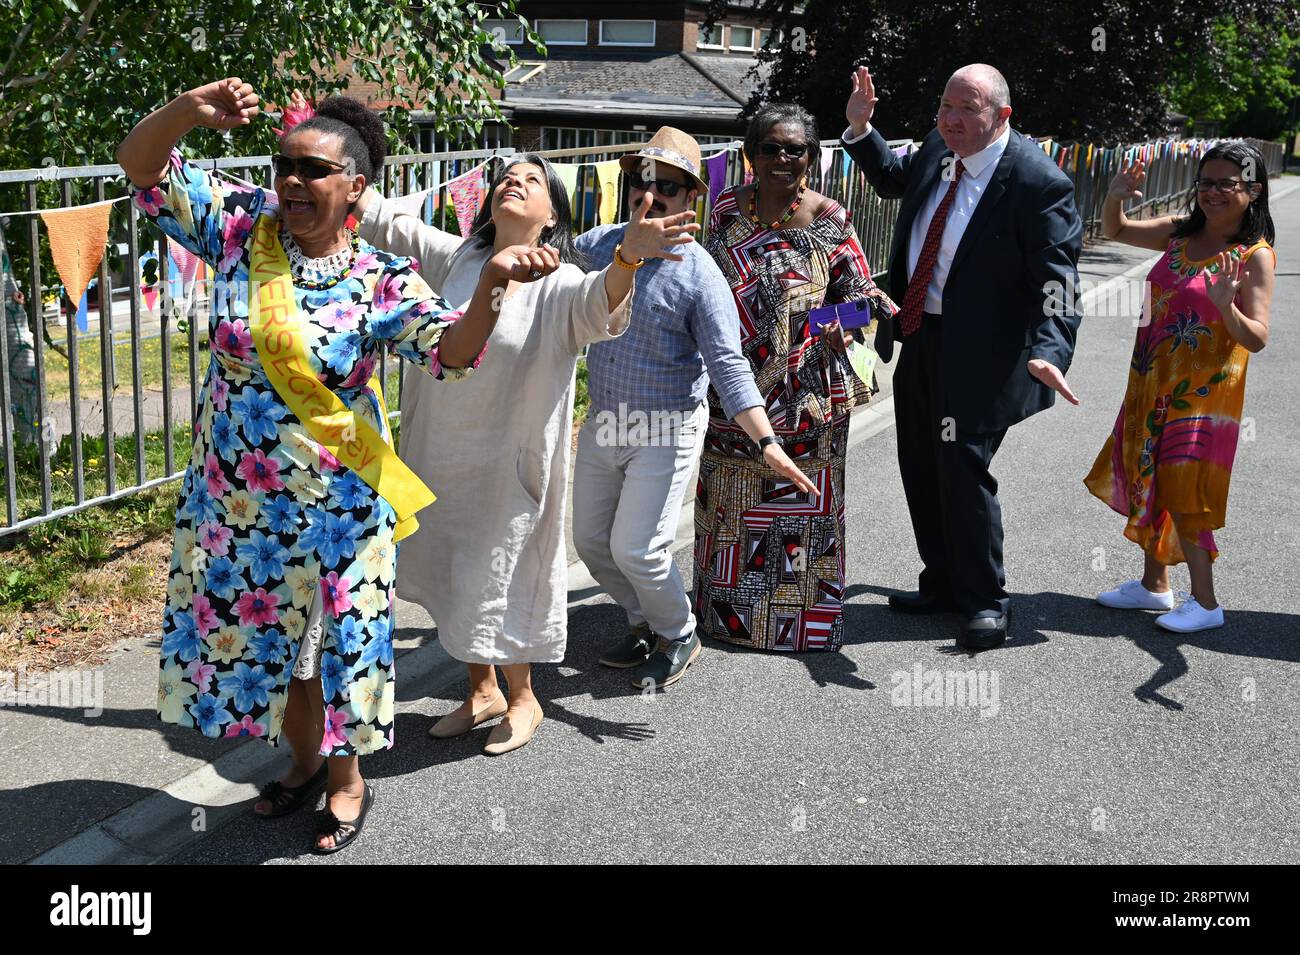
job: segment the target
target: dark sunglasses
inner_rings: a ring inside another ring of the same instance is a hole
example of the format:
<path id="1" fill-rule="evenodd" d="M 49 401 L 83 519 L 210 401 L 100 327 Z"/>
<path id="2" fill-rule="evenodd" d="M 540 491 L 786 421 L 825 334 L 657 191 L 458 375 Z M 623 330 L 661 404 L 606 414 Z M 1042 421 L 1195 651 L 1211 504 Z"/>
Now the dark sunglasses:
<path id="1" fill-rule="evenodd" d="M 296 172 L 299 178 L 305 181 L 314 181 L 344 170 L 347 165 L 318 157 L 290 157 L 279 154 L 273 157 L 274 172 L 277 177 L 286 178 Z"/>
<path id="2" fill-rule="evenodd" d="M 631 172 L 627 174 L 631 187 L 643 191 L 648 191 L 653 186 L 657 193 L 664 197 L 675 197 L 680 190 L 687 188 L 686 184 L 664 179 L 644 179 L 639 172 Z"/>
<path id="3" fill-rule="evenodd" d="M 771 141 L 765 141 L 758 144 L 758 154 L 764 157 L 773 158 L 783 152 L 792 159 L 801 159 L 808 151 L 809 147 L 805 144 L 788 144 Z"/>

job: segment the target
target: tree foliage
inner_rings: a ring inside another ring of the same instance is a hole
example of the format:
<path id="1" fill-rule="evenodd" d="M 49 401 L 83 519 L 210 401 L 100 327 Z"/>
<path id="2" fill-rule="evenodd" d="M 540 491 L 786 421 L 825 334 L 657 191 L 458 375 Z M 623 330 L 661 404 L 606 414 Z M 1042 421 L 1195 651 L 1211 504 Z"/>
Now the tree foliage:
<path id="1" fill-rule="evenodd" d="M 265 101 L 284 104 L 295 85 L 313 98 L 343 89 L 351 79 L 378 84 L 378 97 L 432 113 L 442 130 L 477 131 L 483 119 L 496 114 L 488 90 L 503 83 L 488 54 L 492 38 L 483 27 L 483 19 L 516 16 L 517 0 L 472 4 L 457 0 L 117 0 L 0 0 L 0 115 L 0 168 L 112 162 L 113 150 L 133 122 L 174 95 L 217 78 L 236 75 L 252 83 Z M 209 156 L 267 151 L 274 139 L 273 122 L 260 122 L 228 139 L 211 132 L 196 133 L 193 148 Z M 392 110 L 389 117 L 399 135 L 409 129 L 405 110 Z M 497 43 L 497 57 L 508 59 L 507 47 Z"/>
<path id="2" fill-rule="evenodd" d="M 1298 127 L 1295 105 L 1300 96 L 1297 69 L 1300 65 L 1300 40 L 1286 31 L 1274 31 L 1254 22 L 1240 23 L 1229 17 L 1222 17 L 1214 25 L 1215 46 L 1221 53 L 1212 59 L 1187 50 L 1184 68 L 1179 71 L 1169 91 L 1170 101 L 1178 111 L 1197 121 L 1216 121 L 1226 135 L 1246 135 L 1269 139 L 1296 132 Z"/>
<path id="3" fill-rule="evenodd" d="M 1003 71 L 1011 88 L 1014 126 L 1029 133 L 1104 142 L 1141 138 L 1164 132 L 1174 96 L 1196 63 L 1227 62 L 1223 34 L 1216 26 L 1226 18 L 1239 26 L 1239 36 L 1262 39 L 1297 33 L 1300 10 L 1292 0 L 1244 0 L 1230 5 L 1204 0 L 1039 0 L 1029 5 L 956 0 L 755 0 L 756 13 L 769 19 L 782 36 L 758 56 L 771 69 L 749 108 L 764 100 L 793 100 L 813 110 L 826 136 L 840 131 L 853 67 L 861 63 L 871 68 L 880 101 L 876 114 L 887 135 L 920 137 L 933 127 L 936 108 L 946 80 L 957 67 L 974 62 L 988 62 Z M 726 19 L 726 0 L 712 0 L 710 17 Z M 1277 68 L 1282 80 L 1294 77 L 1294 58 Z M 1239 73 L 1252 70 L 1248 61 L 1231 67 Z M 1285 97 L 1287 87 L 1275 82 L 1272 92 Z"/>

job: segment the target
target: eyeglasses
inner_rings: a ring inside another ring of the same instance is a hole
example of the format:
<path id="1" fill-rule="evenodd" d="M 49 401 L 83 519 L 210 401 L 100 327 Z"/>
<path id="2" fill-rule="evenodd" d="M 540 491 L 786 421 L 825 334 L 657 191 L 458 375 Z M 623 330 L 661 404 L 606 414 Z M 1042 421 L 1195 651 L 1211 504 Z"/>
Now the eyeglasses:
<path id="1" fill-rule="evenodd" d="M 1240 186 L 1247 185 L 1243 180 L 1228 178 L 1223 179 L 1197 178 L 1194 183 L 1196 189 L 1203 192 L 1216 191 L 1227 194 L 1237 191 Z"/>
<path id="2" fill-rule="evenodd" d="M 780 143 L 773 141 L 764 141 L 758 144 L 758 154 L 764 157 L 774 158 L 783 153 L 792 159 L 800 159 L 807 153 L 809 148 L 807 144 L 798 144 Z"/>
<path id="3" fill-rule="evenodd" d="M 286 178 L 296 172 L 299 178 L 305 181 L 314 181 L 344 170 L 348 167 L 344 164 L 319 157 L 291 157 L 279 154 L 273 157 L 274 172 L 277 177 Z"/>
<path id="4" fill-rule="evenodd" d="M 633 188 L 644 191 L 648 191 L 653 186 L 660 195 L 667 198 L 675 197 L 679 191 L 686 188 L 686 184 L 666 179 L 647 179 L 642 177 L 640 172 L 628 172 L 629 185 Z"/>

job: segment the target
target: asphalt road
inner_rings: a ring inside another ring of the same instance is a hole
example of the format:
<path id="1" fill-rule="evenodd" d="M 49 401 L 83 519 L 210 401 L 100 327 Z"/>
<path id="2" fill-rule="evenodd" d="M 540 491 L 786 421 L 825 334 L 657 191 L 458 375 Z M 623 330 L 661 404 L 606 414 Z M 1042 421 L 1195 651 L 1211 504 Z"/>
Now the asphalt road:
<path id="1" fill-rule="evenodd" d="M 1281 259 L 1269 348 L 1251 359 L 1245 415 L 1253 420 L 1253 438 L 1240 445 L 1216 581 L 1228 622 L 1221 630 L 1181 638 L 1155 629 L 1146 614 L 1105 610 L 1093 594 L 1139 573 L 1141 553 L 1121 536 L 1121 519 L 1084 491 L 1081 481 L 1113 423 L 1125 381 L 1133 334 L 1131 315 L 1088 317 L 1070 378 L 1084 404 L 1049 410 L 1013 429 L 993 465 L 1002 487 L 1014 633 L 1005 648 L 973 657 L 953 649 L 960 618 L 905 619 L 887 611 L 885 594 L 913 585 L 918 566 L 899 479 L 892 428 L 849 451 L 847 641 L 842 653 L 795 656 L 747 652 L 711 642 L 682 683 L 650 699 L 595 662 L 601 647 L 623 629 L 621 613 L 602 596 L 573 607 L 566 663 L 536 668 L 535 684 L 547 716 L 531 746 L 498 759 L 480 755 L 488 729 L 448 742 L 425 737 L 430 717 L 453 708 L 464 690 L 459 676 L 401 682 L 396 748 L 362 762 L 379 796 L 361 840 L 345 852 L 322 861 L 309 854 L 310 815 L 268 823 L 241 815 L 173 857 L 175 862 L 709 862 L 714 861 L 1300 863 L 1300 829 L 1295 814 L 1300 713 L 1300 498 L 1295 489 L 1299 304 L 1300 191 L 1274 203 Z M 902 706 L 901 689 L 920 670 L 975 672 L 986 692 L 982 705 Z M 689 580 L 689 550 L 676 555 Z"/>

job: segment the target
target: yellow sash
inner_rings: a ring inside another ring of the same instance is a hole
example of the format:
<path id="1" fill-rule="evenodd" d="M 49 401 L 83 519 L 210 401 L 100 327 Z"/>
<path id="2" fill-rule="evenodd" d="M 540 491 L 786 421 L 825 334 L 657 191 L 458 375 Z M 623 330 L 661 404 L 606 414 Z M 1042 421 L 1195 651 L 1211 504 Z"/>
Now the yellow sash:
<path id="1" fill-rule="evenodd" d="M 397 517 L 393 540 L 400 540 L 418 529 L 415 513 L 435 500 L 434 494 L 398 456 L 392 446 L 315 376 L 301 332 L 299 313 L 295 305 L 287 257 L 277 235 L 278 219 L 264 215 L 256 221 L 250 269 L 249 323 L 251 336 L 261 362 L 275 390 L 317 442 L 358 475 L 392 507 Z M 378 398 L 381 414 L 387 415 L 380 382 L 374 376 L 368 385 Z"/>

